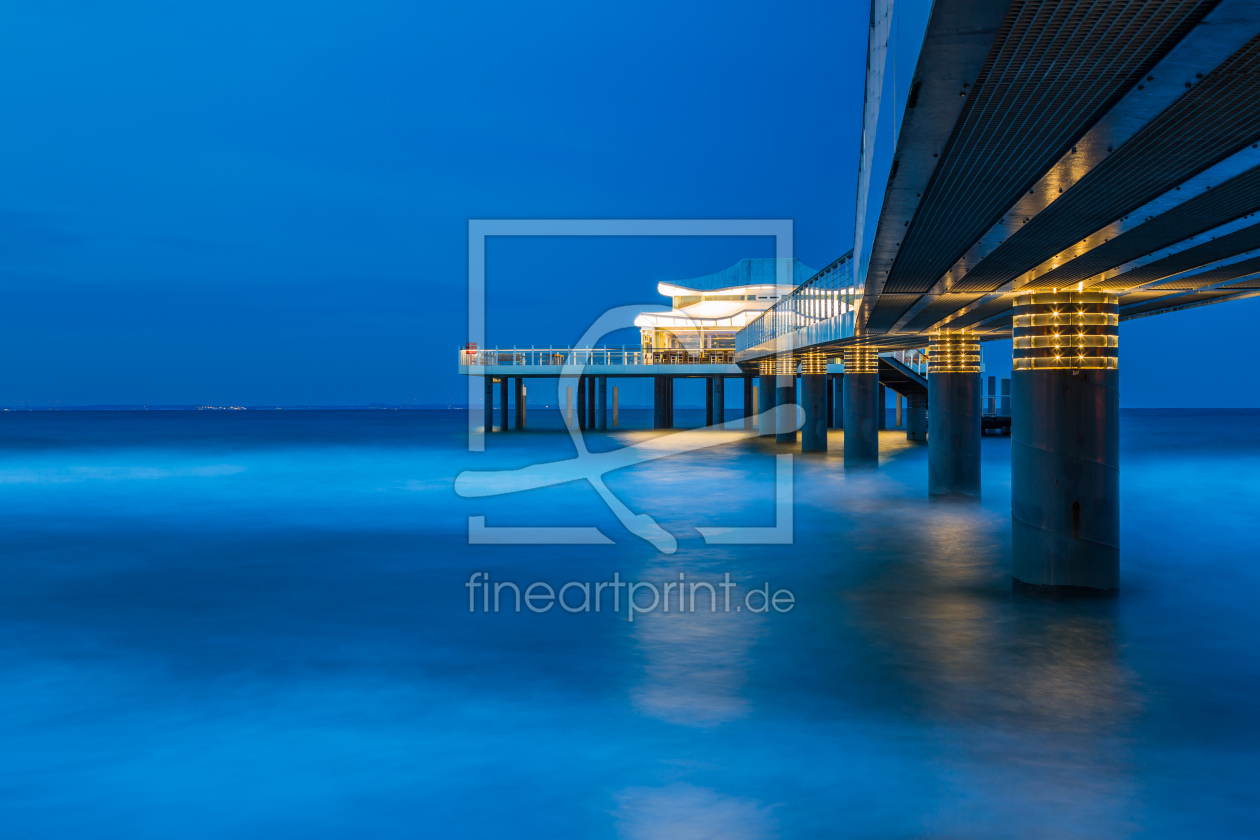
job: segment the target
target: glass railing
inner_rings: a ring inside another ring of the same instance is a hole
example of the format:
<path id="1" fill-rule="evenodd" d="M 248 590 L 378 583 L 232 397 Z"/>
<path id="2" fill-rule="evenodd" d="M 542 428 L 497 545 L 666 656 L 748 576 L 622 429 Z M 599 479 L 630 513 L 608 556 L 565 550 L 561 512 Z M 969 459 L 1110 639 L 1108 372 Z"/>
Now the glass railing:
<path id="1" fill-rule="evenodd" d="M 817 273 L 770 307 L 736 334 L 736 350 L 741 351 L 760 346 L 802 328 L 845 315 L 857 305 L 857 291 L 854 278 L 852 250 Z"/>

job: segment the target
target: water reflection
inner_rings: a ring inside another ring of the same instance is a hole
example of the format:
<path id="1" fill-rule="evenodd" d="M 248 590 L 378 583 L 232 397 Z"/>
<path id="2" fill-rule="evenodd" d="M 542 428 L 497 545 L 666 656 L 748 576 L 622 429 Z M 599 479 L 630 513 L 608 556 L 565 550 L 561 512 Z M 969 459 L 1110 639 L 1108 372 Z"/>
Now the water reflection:
<path id="1" fill-rule="evenodd" d="M 722 795 L 713 791 L 684 784 L 677 784 L 664 788 L 629 788 L 619 795 L 617 813 L 619 834 L 627 840 L 701 840 L 705 838 L 721 838 L 725 840 L 758 840 L 775 836 L 770 812 L 766 807 L 752 800 Z"/>
<path id="2" fill-rule="evenodd" d="M 676 612 L 656 611 L 639 616 L 633 624 L 632 638 L 641 659 L 643 679 L 631 688 L 632 702 L 637 710 L 659 720 L 685 726 L 710 727 L 736 720 L 749 712 L 749 701 L 744 691 L 752 648 L 768 617 L 747 611 L 725 612 L 721 589 L 717 587 L 717 611 L 709 610 L 707 590 L 701 587 L 696 594 L 696 611 Z M 686 568 L 680 564 L 655 563 L 645 568 L 645 580 L 676 580 L 680 570 L 692 583 L 703 579 L 715 585 L 720 576 L 710 577 L 694 567 Z M 734 610 L 743 592 L 736 590 L 738 598 L 731 603 Z"/>

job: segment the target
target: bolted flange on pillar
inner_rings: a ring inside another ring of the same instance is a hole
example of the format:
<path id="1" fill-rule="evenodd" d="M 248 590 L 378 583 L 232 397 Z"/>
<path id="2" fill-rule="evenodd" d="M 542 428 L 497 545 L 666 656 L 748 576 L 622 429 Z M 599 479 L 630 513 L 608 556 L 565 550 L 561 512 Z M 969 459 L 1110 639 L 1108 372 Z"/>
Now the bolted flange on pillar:
<path id="1" fill-rule="evenodd" d="M 843 402 L 844 462 L 846 468 L 862 466 L 877 466 L 879 446 L 878 427 L 879 404 L 878 359 L 877 351 L 873 348 L 857 347 L 844 350 Z"/>
<path id="2" fill-rule="evenodd" d="M 803 452 L 827 451 L 827 386 L 826 355 L 817 351 L 810 351 L 803 356 L 801 370 L 801 401 L 805 414 L 805 421 L 801 431 L 801 448 Z"/>
<path id="3" fill-rule="evenodd" d="M 980 449 L 982 430 L 979 344 L 974 333 L 942 331 L 934 334 L 929 349 L 928 442 L 929 496 L 979 499 L 981 491 Z"/>
<path id="4" fill-rule="evenodd" d="M 1016 298 L 1013 322 L 1012 424 L 1012 576 L 1022 584 L 1060 589 L 1117 590 L 1119 585 L 1118 298 L 1115 293 L 1094 291 L 1025 293 Z"/>

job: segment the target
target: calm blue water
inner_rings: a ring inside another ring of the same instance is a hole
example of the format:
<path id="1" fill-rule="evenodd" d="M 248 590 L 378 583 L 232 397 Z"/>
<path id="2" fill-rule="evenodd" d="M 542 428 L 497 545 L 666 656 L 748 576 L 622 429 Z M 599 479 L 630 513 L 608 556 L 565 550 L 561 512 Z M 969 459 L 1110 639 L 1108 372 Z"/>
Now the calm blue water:
<path id="1" fill-rule="evenodd" d="M 678 553 L 665 556 L 626 532 L 585 482 L 490 499 L 459 499 L 451 487 L 459 470 L 523 465 L 572 455 L 567 436 L 555 430 L 492 436 L 487 454 L 468 454 L 460 412 L 384 412 L 11 413 L 0 415 L 0 508 L 5 546 L 0 581 L 0 830 L 3 838 L 408 838 L 1131 837 L 1257 837 L 1260 778 L 1260 615 L 1256 512 L 1260 506 L 1260 412 L 1125 412 L 1123 419 L 1123 594 L 1117 600 L 1049 603 L 1013 594 L 1008 579 L 1009 439 L 984 440 L 984 503 L 966 507 L 926 501 L 926 449 L 886 432 L 880 471 L 844 473 L 835 432 L 830 455 L 795 458 L 795 545 L 706 547 L 693 526 L 772 524 L 774 445 L 752 440 L 612 473 L 607 484 L 634 512 L 648 512 L 680 538 Z M 598 613 L 469 613 L 466 582 L 473 570 L 522 584 L 536 581 L 722 579 L 792 590 L 797 601 L 791 613 Z M 467 545 L 468 515 L 495 525 L 595 525 L 616 544 L 548 547 Z M 618 431 L 595 445 L 603 450 L 653 437 L 652 431 Z"/>

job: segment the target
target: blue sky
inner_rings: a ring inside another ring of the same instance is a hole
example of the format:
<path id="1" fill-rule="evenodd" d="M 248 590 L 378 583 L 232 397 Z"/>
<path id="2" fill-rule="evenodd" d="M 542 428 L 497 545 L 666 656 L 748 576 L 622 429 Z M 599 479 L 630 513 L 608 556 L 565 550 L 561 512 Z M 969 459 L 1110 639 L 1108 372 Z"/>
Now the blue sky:
<path id="1" fill-rule="evenodd" d="M 0 341 L 6 372 L 0 404 L 35 406 L 116 403 L 312 404 L 441 403 L 461 398 L 453 353 L 464 337 L 467 219 L 505 217 L 794 218 L 797 255 L 818 268 L 851 247 L 867 14 L 862 3 L 720 3 L 554 4 L 350 2 L 101 3 L 8 2 L 0 39 L 0 105 L 7 117 L 0 159 L 0 286 L 6 318 Z M 744 256 L 770 255 L 770 240 L 494 240 L 488 252 L 488 332 L 491 343 L 568 343 L 610 305 L 656 301 L 656 281 L 710 273 Z M 1260 304 L 1249 302 L 1125 324 L 1122 340 L 1126 405 L 1257 405 L 1257 374 L 1247 371 L 1228 393 L 1212 387 L 1201 359 L 1161 349 L 1213 340 L 1223 353 L 1244 353 Z"/>

